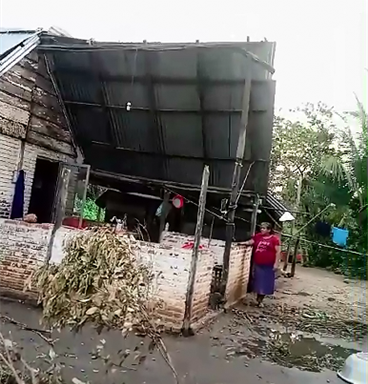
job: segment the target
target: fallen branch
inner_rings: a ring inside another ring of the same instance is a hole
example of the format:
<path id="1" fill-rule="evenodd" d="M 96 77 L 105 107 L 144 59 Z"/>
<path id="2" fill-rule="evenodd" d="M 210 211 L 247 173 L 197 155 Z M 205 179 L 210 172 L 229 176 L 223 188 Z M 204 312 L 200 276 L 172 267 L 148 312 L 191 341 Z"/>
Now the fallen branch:
<path id="1" fill-rule="evenodd" d="M 5 315 L 0 315 L 0 319 L 2 319 L 12 324 L 17 325 L 20 329 L 32 332 L 36 334 L 42 339 L 46 342 L 51 345 L 55 345 L 54 344 L 55 341 L 50 338 L 48 338 L 43 334 L 51 334 L 51 330 L 43 330 L 31 327 L 12 318 Z"/>

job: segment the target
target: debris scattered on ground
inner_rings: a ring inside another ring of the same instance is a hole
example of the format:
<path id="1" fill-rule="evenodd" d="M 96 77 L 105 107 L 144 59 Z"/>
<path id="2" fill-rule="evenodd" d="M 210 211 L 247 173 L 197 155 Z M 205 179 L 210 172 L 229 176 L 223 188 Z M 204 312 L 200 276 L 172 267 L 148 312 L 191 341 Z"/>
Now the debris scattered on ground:
<path id="1" fill-rule="evenodd" d="M 219 339 L 213 336 L 213 340 L 218 339 L 217 343 L 224 346 L 227 352 L 227 358 L 243 357 L 250 359 L 259 356 L 277 364 L 287 367 L 294 367 L 304 370 L 319 372 L 324 369 L 329 369 L 335 371 L 341 368 L 346 358 L 352 353 L 357 351 L 336 345 L 325 344 L 316 339 L 312 334 L 323 334 L 343 338 L 360 339 L 367 334 L 367 329 L 364 324 L 338 319 L 320 311 L 310 309 L 302 309 L 284 305 L 281 309 L 274 305 L 269 305 L 261 310 L 251 307 L 232 309 L 233 318 L 230 322 L 230 335 Z M 244 335 L 241 331 L 245 326 L 248 330 L 248 334 Z M 272 329 L 273 324 L 277 329 Z"/>
<path id="2" fill-rule="evenodd" d="M 343 338 L 347 340 L 359 340 L 368 335 L 368 330 L 365 324 L 356 320 L 352 320 L 345 317 L 339 317 L 311 307 L 306 306 L 302 308 L 284 304 L 280 305 L 271 304 L 266 306 L 260 311 L 252 307 L 246 307 L 247 316 L 255 322 L 265 318 L 270 323 L 280 323 L 285 327 L 289 329 L 293 329 L 307 333 L 317 333 L 321 335 Z"/>
<path id="3" fill-rule="evenodd" d="M 46 330 L 44 330 L 30 327 L 25 324 L 21 323 L 10 317 L 5 315 L 0 315 L 0 319 L 4 321 L 18 326 L 20 329 L 29 331 L 33 332 L 49 344 L 53 346 L 54 341 L 50 338 L 46 337 L 45 335 L 50 335 L 52 331 Z"/>
<path id="4" fill-rule="evenodd" d="M 48 355 L 39 356 L 38 358 L 43 360 L 47 367 L 47 369 L 42 370 L 38 368 L 37 369 L 29 365 L 29 363 L 25 361 L 21 353 L 21 349 L 11 338 L 11 334 L 9 334 L 9 338 L 5 337 L 0 332 L 0 384 L 62 384 L 61 371 L 60 365 L 55 362 L 56 354 L 52 348 L 49 351 Z"/>

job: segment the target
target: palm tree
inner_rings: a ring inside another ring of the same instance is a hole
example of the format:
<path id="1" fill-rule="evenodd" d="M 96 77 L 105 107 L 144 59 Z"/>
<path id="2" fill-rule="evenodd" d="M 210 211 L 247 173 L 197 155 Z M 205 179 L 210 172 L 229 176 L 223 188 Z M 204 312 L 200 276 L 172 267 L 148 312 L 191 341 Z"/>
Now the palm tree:
<path id="1" fill-rule="evenodd" d="M 367 204 L 367 191 L 368 185 L 367 181 L 368 143 L 368 118 L 366 110 L 360 100 L 356 97 L 357 103 L 357 107 L 356 111 L 348 112 L 341 116 L 346 124 L 346 127 L 338 132 L 338 156 L 328 156 L 321 161 L 321 173 L 325 176 L 331 177 L 341 185 L 347 185 L 352 195 L 352 199 L 357 202 L 361 211 Z M 358 123 L 359 131 L 355 136 L 349 125 L 349 118 Z"/>

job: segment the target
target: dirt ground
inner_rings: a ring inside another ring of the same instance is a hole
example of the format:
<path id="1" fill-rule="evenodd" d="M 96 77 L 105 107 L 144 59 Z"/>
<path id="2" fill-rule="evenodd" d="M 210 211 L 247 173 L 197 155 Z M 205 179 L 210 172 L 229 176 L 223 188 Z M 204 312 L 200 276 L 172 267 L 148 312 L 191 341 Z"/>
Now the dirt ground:
<path id="1" fill-rule="evenodd" d="M 275 297 L 278 304 L 289 304 L 300 308 L 310 306 L 318 310 L 323 311 L 332 315 L 336 315 L 340 318 L 361 321 L 367 324 L 367 306 L 366 302 L 367 286 L 367 281 L 362 281 L 350 280 L 325 270 L 313 268 L 305 268 L 300 266 L 296 272 L 296 276 L 291 279 L 281 278 L 278 284 L 278 288 Z"/>
<path id="2" fill-rule="evenodd" d="M 346 357 L 353 351 L 366 349 L 366 306 L 365 302 L 366 286 L 364 282 L 344 281 L 343 277 L 324 271 L 299 267 L 295 279 L 280 278 L 277 283 L 278 288 L 274 298 L 266 298 L 264 308 L 255 308 L 252 304 L 253 299 L 250 294 L 245 303 L 232 310 L 220 315 L 210 324 L 190 338 L 165 336 L 164 340 L 180 377 L 181 384 L 256 384 L 276 384 L 341 383 L 335 374 Z M 63 377 L 68 381 L 75 377 L 85 382 L 96 383 L 112 383 L 151 384 L 174 383 L 172 373 L 157 352 L 149 355 L 144 363 L 138 366 L 132 361 L 126 362 L 125 367 L 107 375 L 102 361 L 93 359 L 91 352 L 102 342 L 107 353 L 114 357 L 119 349 L 133 349 L 137 343 L 146 343 L 134 336 L 123 340 L 119 331 L 104 332 L 99 336 L 91 327 L 85 327 L 81 333 L 75 334 L 64 330 L 51 336 L 58 340 L 54 347 L 59 362 L 63 368 Z M 22 329 L 4 320 L 0 325 L 2 334 L 9 336 L 23 348 L 22 354 L 35 366 L 42 366 L 44 357 L 49 353 L 50 347 L 34 333 Z M 18 303 L 1 301 L 0 313 L 32 327 L 39 327 L 40 310 Z"/>

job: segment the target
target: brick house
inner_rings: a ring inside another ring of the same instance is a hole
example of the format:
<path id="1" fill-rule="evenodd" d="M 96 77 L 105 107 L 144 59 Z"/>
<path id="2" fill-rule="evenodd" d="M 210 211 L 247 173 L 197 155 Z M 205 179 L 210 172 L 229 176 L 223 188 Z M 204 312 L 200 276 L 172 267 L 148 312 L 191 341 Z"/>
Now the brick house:
<path id="1" fill-rule="evenodd" d="M 17 171 L 24 170 L 26 175 L 25 196 L 25 212 L 31 212 L 42 218 L 41 222 L 52 222 L 56 184 L 61 167 L 84 162 L 91 166 L 91 182 L 129 194 L 151 195 L 162 200 L 167 193 L 183 195 L 186 200 L 184 222 L 177 226 L 181 233 L 164 232 L 160 243 L 142 242 L 139 248 L 139 256 L 158 273 L 164 272 L 157 283 L 157 296 L 165 302 L 164 313 L 169 327 L 180 329 L 185 311 L 191 265 L 192 250 L 183 248 L 184 243 L 192 242 L 203 166 L 210 164 L 210 174 L 204 232 L 206 247 L 200 251 L 192 296 L 192 322 L 199 322 L 206 316 L 214 265 L 222 263 L 227 248 L 227 280 L 225 295 L 229 305 L 245 296 L 251 262 L 251 250 L 241 242 L 253 231 L 262 197 L 266 202 L 272 134 L 275 83 L 272 79 L 275 44 L 267 42 L 188 44 L 132 44 L 98 43 L 62 36 L 54 31 L 47 33 L 40 31 L 5 31 L 0 33 L 0 160 L 0 258 L 0 292 L 20 292 L 23 281 L 35 267 L 45 259 L 52 225 L 28 224 L 9 220 Z M 52 247 L 52 262 L 60 262 L 63 256 L 62 242 L 79 231 L 61 226 L 57 231 Z M 73 210 L 75 185 L 72 181 L 68 191 L 66 215 Z M 229 227 L 228 209 L 236 213 Z M 233 236 L 229 236 L 228 228 L 234 228 Z M 237 187 L 237 194 L 233 195 L 234 183 Z M 238 181 L 233 183 L 236 172 Z M 40 200 L 40 185 L 43 192 Z"/>

